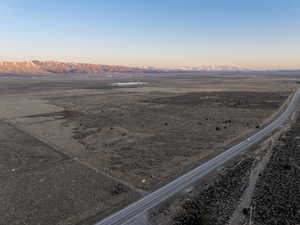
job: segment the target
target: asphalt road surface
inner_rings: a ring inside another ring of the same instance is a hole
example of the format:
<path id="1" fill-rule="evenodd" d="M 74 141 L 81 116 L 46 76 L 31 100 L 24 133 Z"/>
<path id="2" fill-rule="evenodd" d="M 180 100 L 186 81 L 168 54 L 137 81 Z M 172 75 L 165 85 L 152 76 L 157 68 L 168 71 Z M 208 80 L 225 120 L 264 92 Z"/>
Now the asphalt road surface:
<path id="1" fill-rule="evenodd" d="M 255 134 L 238 144 L 232 147 L 205 163 L 185 174 L 179 177 L 173 181 L 157 190 L 147 195 L 141 199 L 112 215 L 95 224 L 96 225 L 140 225 L 147 224 L 147 211 L 179 192 L 183 190 L 193 183 L 214 170 L 220 167 L 226 162 L 260 141 L 264 138 L 272 133 L 275 129 L 280 128 L 283 124 L 292 114 L 295 110 L 300 96 L 300 88 L 295 93 L 287 109 L 275 120 L 267 126 Z"/>

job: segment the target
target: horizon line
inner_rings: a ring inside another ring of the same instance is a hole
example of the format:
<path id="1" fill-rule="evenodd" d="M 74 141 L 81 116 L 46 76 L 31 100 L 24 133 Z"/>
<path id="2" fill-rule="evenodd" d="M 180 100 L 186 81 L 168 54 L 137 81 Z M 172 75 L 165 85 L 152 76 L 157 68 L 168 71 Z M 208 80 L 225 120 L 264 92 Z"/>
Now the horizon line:
<path id="1" fill-rule="evenodd" d="M 134 68 L 139 68 L 150 69 L 148 70 L 154 69 L 159 70 L 159 69 L 163 70 L 192 71 L 197 71 L 197 67 L 200 71 L 201 67 L 212 67 L 211 70 L 212 71 L 214 70 L 213 67 L 229 67 L 226 69 L 232 69 L 232 70 L 253 72 L 276 71 L 300 71 L 300 65 L 299 68 L 273 68 L 275 69 L 267 68 L 263 69 L 244 67 L 245 66 L 226 64 L 208 64 L 188 65 L 190 66 L 182 65 L 148 65 L 144 65 L 122 64 L 113 64 L 89 62 L 75 61 L 53 60 L 52 59 L 46 60 L 33 59 L 29 60 L 0 60 L 0 63 L 14 63 L 14 62 L 18 63 L 35 62 L 35 61 L 40 62 L 52 62 L 56 63 L 75 64 L 97 65 L 108 66 L 118 66 Z M 217 72 L 221 69 L 216 69 Z"/>

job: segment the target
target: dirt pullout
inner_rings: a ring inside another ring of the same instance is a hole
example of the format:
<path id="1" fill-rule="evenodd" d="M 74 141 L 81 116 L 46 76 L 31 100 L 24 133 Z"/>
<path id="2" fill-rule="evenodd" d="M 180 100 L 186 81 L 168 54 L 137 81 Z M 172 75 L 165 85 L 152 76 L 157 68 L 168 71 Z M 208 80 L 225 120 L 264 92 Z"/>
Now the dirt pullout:
<path id="1" fill-rule="evenodd" d="M 255 225 L 271 225 L 278 224 L 283 225 L 300 224 L 300 189 L 299 191 L 300 183 L 300 118 L 298 117 L 296 124 L 283 136 L 280 139 L 280 144 L 273 149 L 273 153 L 265 171 L 261 176 L 257 184 L 254 197 L 252 201 L 253 209 L 253 220 Z"/>

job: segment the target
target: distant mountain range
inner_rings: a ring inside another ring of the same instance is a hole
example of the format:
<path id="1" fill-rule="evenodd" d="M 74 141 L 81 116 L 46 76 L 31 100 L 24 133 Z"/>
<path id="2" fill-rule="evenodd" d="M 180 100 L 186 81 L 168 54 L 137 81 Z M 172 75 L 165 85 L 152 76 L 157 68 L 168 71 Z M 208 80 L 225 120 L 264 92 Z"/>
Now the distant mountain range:
<path id="1" fill-rule="evenodd" d="M 219 65 L 200 65 L 202 66 L 194 67 L 183 66 L 167 67 L 158 67 L 144 66 L 139 68 L 141 68 L 149 70 L 158 71 L 167 71 L 171 72 L 182 71 L 249 71 L 248 69 L 235 66 Z"/>
<path id="2" fill-rule="evenodd" d="M 0 73 L 11 74 L 30 74 L 34 75 L 45 74 L 70 74 L 68 73 L 75 74 L 85 73 L 98 74 L 117 73 L 140 72 L 146 72 L 146 69 L 140 68 L 112 65 L 91 64 L 77 63 L 69 63 L 50 61 L 40 61 L 34 60 L 36 61 L 20 62 L 0 62 Z"/>
<path id="3" fill-rule="evenodd" d="M 168 68 L 164 67 L 154 67 L 148 66 L 136 67 L 132 67 L 113 65 L 92 64 L 78 63 L 69 63 L 50 61 L 42 61 L 34 60 L 36 61 L 18 62 L 0 62 L 0 73 L 11 74 L 29 74 L 33 75 L 54 74 L 86 74 L 84 73 L 93 74 L 123 73 L 154 72 L 165 72 L 188 71 L 241 71 L 246 70 L 238 67 L 226 66 L 211 66 L 189 67 L 172 67 Z"/>
<path id="4" fill-rule="evenodd" d="M 0 62 L 0 74 L 28 74 L 32 75 L 63 74 L 95 74 L 134 73 L 159 72 L 178 72 L 205 71 L 222 71 L 226 72 L 251 71 L 248 69 L 235 66 L 217 65 L 204 65 L 196 67 L 155 67 L 149 66 L 133 67 L 114 65 L 91 64 L 81 63 L 70 63 L 51 61 L 43 61 L 33 60 L 35 61 L 17 62 Z"/>

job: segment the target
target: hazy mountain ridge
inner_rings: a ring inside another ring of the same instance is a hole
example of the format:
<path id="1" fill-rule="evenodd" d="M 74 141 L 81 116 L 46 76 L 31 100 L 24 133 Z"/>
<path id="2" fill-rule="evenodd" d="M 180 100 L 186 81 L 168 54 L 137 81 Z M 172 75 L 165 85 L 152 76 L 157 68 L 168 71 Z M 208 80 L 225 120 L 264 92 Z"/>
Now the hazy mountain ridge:
<path id="1" fill-rule="evenodd" d="M 78 63 L 69 63 L 50 61 L 40 61 L 34 60 L 36 61 L 22 62 L 0 62 L 0 73 L 23 74 L 50 74 L 81 73 L 90 73 L 94 74 L 109 73 L 118 73 L 139 72 L 145 72 L 149 70 L 140 68 L 123 66 L 113 65 L 92 64 Z"/>
<path id="2" fill-rule="evenodd" d="M 183 66 L 165 67 L 160 67 L 144 66 L 140 68 L 151 70 L 160 71 L 201 71 L 248 71 L 249 69 L 236 66 L 220 65 L 201 65 L 199 66 L 193 66 L 195 67 L 189 66 Z"/>
<path id="3" fill-rule="evenodd" d="M 137 67 L 133 67 L 114 65 L 91 64 L 83 63 L 70 63 L 51 61 L 43 61 L 33 60 L 35 61 L 21 62 L 0 62 L 0 73 L 15 74 L 30 74 L 34 75 L 51 74 L 68 74 L 66 73 L 75 74 L 82 74 L 86 73 L 93 74 L 119 73 L 152 72 L 164 72 L 197 71 L 247 71 L 247 69 L 234 66 L 218 65 L 204 65 L 197 67 L 189 67 L 185 66 L 181 67 L 157 67 L 147 66 Z"/>

